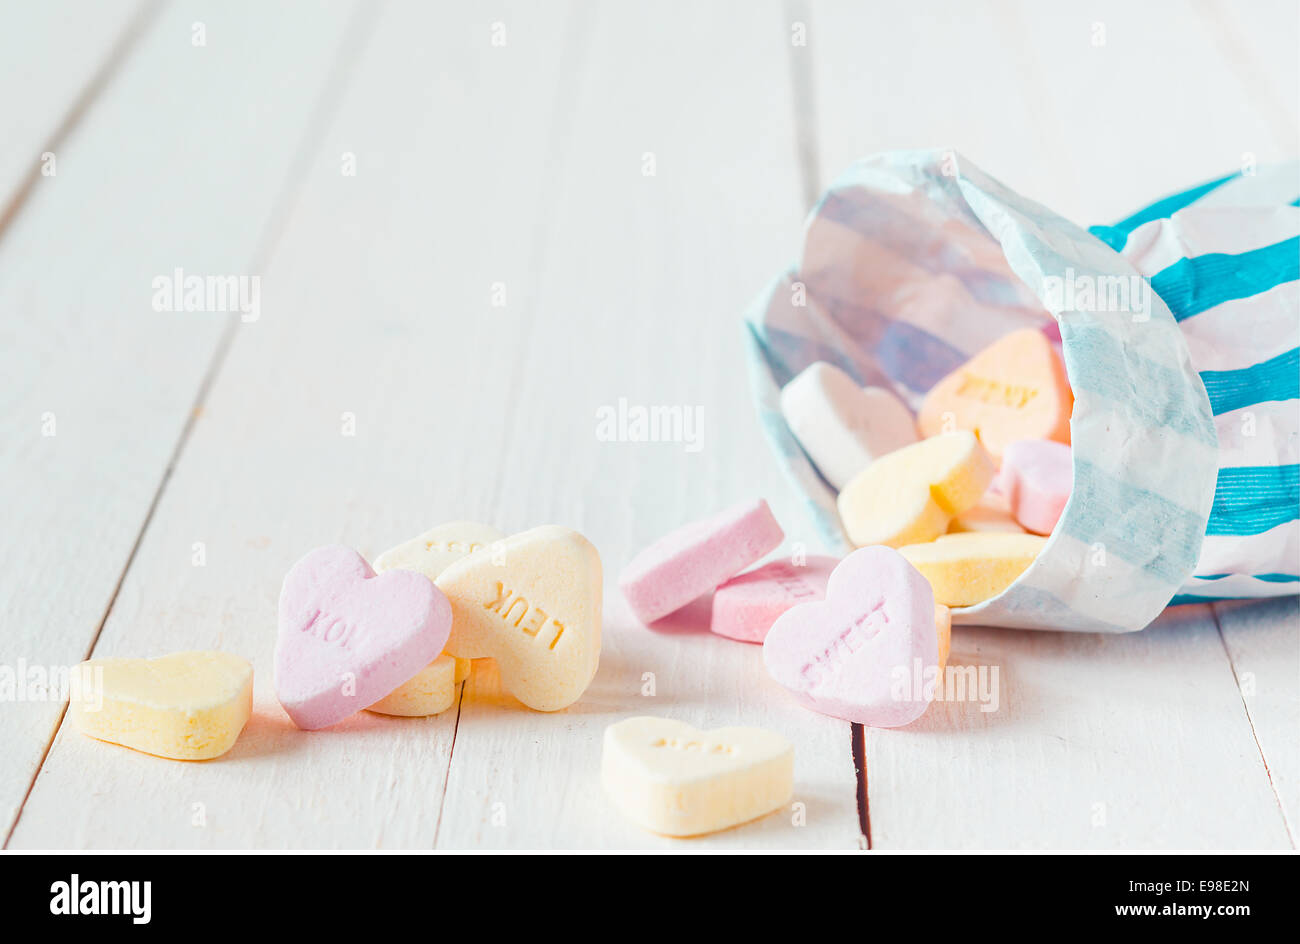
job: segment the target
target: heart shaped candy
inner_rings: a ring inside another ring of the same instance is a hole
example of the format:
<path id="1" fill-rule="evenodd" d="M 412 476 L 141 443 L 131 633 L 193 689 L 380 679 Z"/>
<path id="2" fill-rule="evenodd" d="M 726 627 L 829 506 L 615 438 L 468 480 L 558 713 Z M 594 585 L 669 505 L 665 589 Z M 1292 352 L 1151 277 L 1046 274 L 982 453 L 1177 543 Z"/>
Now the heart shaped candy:
<path id="1" fill-rule="evenodd" d="M 609 799 L 622 813 L 642 827 L 664 835 L 684 837 L 717 831 L 763 816 L 788 802 L 793 792 L 793 747 L 783 736 L 764 729 L 739 727 L 702 731 L 680 721 L 651 717 L 635 717 L 609 726 L 605 732 L 602 759 L 602 781 Z"/>
<path id="2" fill-rule="evenodd" d="M 780 406 L 791 431 L 824 478 L 837 490 L 878 458 L 917 441 L 916 426 L 910 410 L 891 391 L 877 387 L 861 387 L 844 371 L 825 362 L 815 362 L 790 381 L 781 391 Z"/>
<path id="3" fill-rule="evenodd" d="M 1014 512 L 1016 520 L 1028 531 L 1042 535 L 1050 535 L 1056 526 L 1070 497 L 1073 484 L 1072 454 L 1069 446 L 1050 440 L 1019 440 L 1008 445 L 997 482 Z"/>
<path id="4" fill-rule="evenodd" d="M 395 568 L 423 573 L 432 582 L 451 564 L 479 550 L 489 549 L 504 537 L 496 528 L 476 522 L 461 521 L 439 525 L 383 553 L 376 560 L 375 569 L 379 574 Z M 454 658 L 454 672 L 450 683 L 444 683 L 440 657 L 393 691 L 380 702 L 370 707 L 374 712 L 407 716 L 425 716 L 440 713 L 450 707 L 454 700 L 454 686 L 465 680 L 471 672 L 472 664 L 469 659 Z"/>
<path id="5" fill-rule="evenodd" d="M 386 551 L 376 559 L 374 569 L 378 574 L 395 569 L 418 571 L 433 580 L 449 565 L 473 552 L 487 548 L 505 536 L 491 526 L 475 522 L 459 521 L 439 525 Z"/>
<path id="6" fill-rule="evenodd" d="M 75 727 L 85 735 L 170 759 L 203 760 L 220 756 L 232 747 L 251 714 L 253 669 L 248 660 L 220 651 L 180 652 L 153 659 L 108 658 L 86 661 L 75 668 L 72 678 L 86 681 L 69 701 L 69 714 Z"/>
<path id="7" fill-rule="evenodd" d="M 378 576 L 357 552 L 335 544 L 316 549 L 297 561 L 284 580 L 279 605 L 279 631 L 275 655 L 275 686 L 278 699 L 296 725 L 309 731 L 329 726 L 382 699 L 433 661 L 443 649 L 451 626 L 451 607 L 443 594 L 423 574 L 395 569 Z"/>
<path id="8" fill-rule="evenodd" d="M 785 536 L 765 500 L 759 499 L 740 503 L 707 518 L 679 527 L 641 551 L 625 566 L 618 584 L 633 612 L 642 623 L 650 624 L 678 610 L 711 591 L 779 545 Z"/>
<path id="9" fill-rule="evenodd" d="M 967 532 L 945 535 L 933 541 L 902 547 L 899 552 L 928 582 L 937 601 L 950 607 L 971 606 L 998 595 L 1020 576 L 1031 565 L 1047 542 L 1047 537 L 1024 533 Z"/>
<path id="10" fill-rule="evenodd" d="M 762 643 L 771 626 L 780 615 L 797 604 L 824 599 L 827 582 L 838 562 L 836 558 L 812 555 L 798 564 L 784 559 L 771 562 L 729 580 L 714 591 L 710 631 L 726 637 L 752 643 Z"/>
<path id="11" fill-rule="evenodd" d="M 991 454 L 999 460 L 1008 444 L 1018 439 L 1040 438 L 1069 443 L 1073 399 L 1063 363 L 1045 334 L 1033 327 L 1011 332 L 983 350 L 939 382 L 927 393 L 916 419 L 922 434 L 928 436 L 957 429 L 974 431 Z"/>
<path id="12" fill-rule="evenodd" d="M 973 433 L 961 431 L 932 437 L 896 451 L 876 461 L 853 479 L 840 494 L 837 504 L 844 526 L 852 542 L 860 547 L 880 544 L 895 547 L 934 539 L 946 531 L 952 518 L 977 504 L 994 476 L 994 464 Z"/>
<path id="13" fill-rule="evenodd" d="M 452 706 L 455 701 L 457 678 L 457 660 L 450 656 L 441 655 L 432 662 L 380 700 L 368 706 L 367 711 L 380 714 L 407 717 L 423 717 L 439 714 Z"/>
<path id="14" fill-rule="evenodd" d="M 933 695 L 933 683 L 938 674 L 939 646 L 934 600 L 929 584 L 898 552 L 880 545 L 854 551 L 838 565 L 830 577 L 825 601 L 797 605 L 778 618 L 765 639 L 763 653 L 768 672 L 804 705 L 824 714 L 877 727 L 893 727 L 908 724 L 923 714 Z"/>
<path id="15" fill-rule="evenodd" d="M 494 658 L 497 662 L 503 687 L 528 707 L 542 711 L 556 711 L 575 702 L 589 685 L 599 662 L 603 571 L 597 550 L 580 533 L 559 526 L 544 526 L 508 537 L 487 550 L 475 552 L 444 569 L 434 582 L 450 599 L 454 619 L 445 652 L 461 659 Z"/>

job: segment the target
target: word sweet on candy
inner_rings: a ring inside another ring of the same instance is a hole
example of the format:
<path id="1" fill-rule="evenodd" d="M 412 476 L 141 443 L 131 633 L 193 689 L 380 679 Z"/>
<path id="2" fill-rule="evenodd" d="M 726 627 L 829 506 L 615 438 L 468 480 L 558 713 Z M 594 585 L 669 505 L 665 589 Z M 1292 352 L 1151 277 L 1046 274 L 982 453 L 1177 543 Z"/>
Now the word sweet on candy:
<path id="1" fill-rule="evenodd" d="M 762 643 L 771 626 L 780 615 L 797 604 L 824 599 L 828 580 L 839 560 L 830 557 L 812 556 L 800 565 L 783 559 L 774 561 L 735 577 L 718 587 L 713 598 L 710 628 L 714 633 L 745 642 Z"/>
<path id="2" fill-rule="evenodd" d="M 647 830 L 674 837 L 689 837 L 722 830 L 763 816 L 785 805 L 793 795 L 793 746 L 781 735 L 760 728 L 734 727 L 702 731 L 682 722 L 654 717 L 633 717 L 610 726 L 605 730 L 602 759 L 602 781 L 609 800 L 629 819 Z"/>
<path id="3" fill-rule="evenodd" d="M 856 546 L 882 545 L 895 547 L 932 540 L 946 532 L 952 518 L 977 504 L 993 477 L 995 468 L 989 455 L 971 432 L 955 432 L 926 439 L 880 458 L 853 479 L 838 496 L 838 511 L 850 539 Z"/>
<path id="4" fill-rule="evenodd" d="M 475 522 L 453 522 L 438 526 L 385 552 L 376 560 L 375 569 L 380 573 L 393 569 L 416 571 L 433 581 L 450 565 L 474 552 L 492 548 L 505 536 L 490 526 Z M 438 714 L 450 708 L 455 699 L 455 686 L 468 677 L 471 665 L 470 659 L 456 659 L 444 654 L 369 709 L 373 712 L 404 716 L 426 716 Z"/>
<path id="5" fill-rule="evenodd" d="M 901 548 L 899 553 L 929 581 L 935 600 L 947 606 L 969 606 L 994 597 L 1005 589 L 1028 568 L 1046 543 L 1047 538 L 1029 534 L 971 532 L 946 535 L 933 542 L 912 545 Z"/>
<path id="6" fill-rule="evenodd" d="M 91 690 L 81 692 L 68 703 L 72 723 L 82 734 L 167 758 L 182 760 L 206 760 L 225 754 L 234 744 L 252 712 L 253 667 L 247 660 L 219 651 L 180 652 L 154 659 L 113 658 L 89 660 L 77 668 L 82 677 L 92 680 Z"/>
<path id="7" fill-rule="evenodd" d="M 826 480 L 837 490 L 841 489 L 856 475 L 881 456 L 917 441 L 916 425 L 908 408 L 890 391 L 876 387 L 860 388 L 847 373 L 827 363 L 816 361 L 783 387 L 780 399 L 782 412 L 794 436 Z"/>
<path id="8" fill-rule="evenodd" d="M 1073 479 L 1070 447 L 1054 441 L 1044 440 L 1021 440 L 1010 444 L 1007 448 L 996 485 L 1005 494 L 1017 520 L 1026 530 L 1046 536 L 1053 531 L 1071 494 Z"/>
<path id="9" fill-rule="evenodd" d="M 1007 334 L 935 385 L 926 396 L 916 419 L 922 435 L 932 436 L 958 429 L 973 431 L 995 459 L 1000 459 L 1009 443 L 1023 438 L 1049 439 L 1064 443 L 1070 442 L 1069 422 L 1074 402 L 1062 360 L 1042 331 L 1030 328 Z"/>
<path id="10" fill-rule="evenodd" d="M 434 660 L 441 652 L 451 630 L 452 608 L 445 596 L 424 575 L 396 569 L 377 576 L 366 561 L 352 549 L 336 545 L 315 549 L 296 563 L 284 580 L 279 607 L 279 628 L 275 656 L 275 686 L 278 699 L 296 725 L 309 731 L 329 726 L 382 699 Z"/>
<path id="11" fill-rule="evenodd" d="M 456 561 L 439 574 L 434 583 L 451 601 L 452 627 L 445 649 L 448 654 L 463 659 L 491 657 L 497 660 L 503 687 L 526 706 L 541 711 L 557 711 L 575 702 L 589 686 L 598 666 L 601 640 L 602 570 L 598 552 L 584 536 L 564 527 L 544 526 L 514 535 Z"/>
<path id="12" fill-rule="evenodd" d="M 644 623 L 651 623 L 672 613 L 714 589 L 741 570 L 757 561 L 780 544 L 784 534 L 765 501 L 761 499 L 736 505 L 717 515 L 689 524 L 670 533 L 636 555 L 621 574 L 619 586 L 636 617 Z"/>
<path id="13" fill-rule="evenodd" d="M 841 561 L 830 577 L 825 601 L 806 603 L 793 607 L 777 619 L 764 641 L 763 656 L 769 673 L 802 704 L 824 714 L 877 727 L 903 726 L 919 718 L 929 705 L 940 668 L 940 633 L 933 593 L 925 578 L 896 551 L 881 545 L 857 550 Z M 926 682 L 921 691 L 900 688 L 900 679 L 910 680 L 919 675 Z"/>

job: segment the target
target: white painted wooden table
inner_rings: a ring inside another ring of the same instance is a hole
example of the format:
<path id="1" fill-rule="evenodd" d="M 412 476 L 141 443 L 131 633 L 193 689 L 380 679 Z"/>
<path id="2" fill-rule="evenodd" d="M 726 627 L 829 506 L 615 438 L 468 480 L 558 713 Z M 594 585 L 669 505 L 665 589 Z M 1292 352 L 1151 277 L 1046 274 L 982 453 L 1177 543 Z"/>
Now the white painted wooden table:
<path id="1" fill-rule="evenodd" d="M 62 724 L 63 704 L 29 699 L 0 704 L 0 834 L 8 848 L 419 847 L 1294 848 L 1300 809 L 1297 601 L 1178 609 L 1146 632 L 1122 638 L 958 629 L 952 661 L 1000 668 L 999 711 L 940 704 L 909 729 L 861 732 L 794 706 L 763 672 L 759 650 L 701 632 L 698 609 L 663 634 L 636 626 L 616 590 L 616 574 L 635 551 L 670 527 L 752 494 L 769 497 L 792 541 L 815 542 L 758 432 L 743 370 L 741 308 L 797 249 L 801 219 L 825 181 L 856 157 L 887 148 L 951 144 L 1009 185 L 1084 223 L 1109 221 L 1173 188 L 1298 151 L 1297 3 L 1096 2 L 1074 11 L 1034 2 L 564 4 L 0 2 L 0 39 L 0 477 L 6 498 L 0 552 L 0 664 L 69 665 L 86 658 L 223 647 L 256 662 L 256 714 L 229 756 L 203 765 L 169 762 L 83 738 Z M 436 522 L 456 518 L 487 520 L 510 532 L 553 521 L 583 530 L 601 550 L 606 570 L 605 647 L 596 681 L 579 705 L 554 716 L 522 710 L 479 672 L 444 716 L 413 721 L 361 715 L 324 733 L 297 732 L 275 702 L 269 679 L 277 594 L 286 567 L 310 547 L 339 540 L 370 556 Z M 687 844 L 641 833 L 608 808 L 597 781 L 601 731 L 611 721 L 641 713 L 780 729 L 796 743 L 801 826 L 790 813 Z M 261 277 L 260 318 L 153 310 L 151 281 L 175 270 Z M 619 402 L 703 407 L 703 448 L 597 440 L 596 411 Z"/>

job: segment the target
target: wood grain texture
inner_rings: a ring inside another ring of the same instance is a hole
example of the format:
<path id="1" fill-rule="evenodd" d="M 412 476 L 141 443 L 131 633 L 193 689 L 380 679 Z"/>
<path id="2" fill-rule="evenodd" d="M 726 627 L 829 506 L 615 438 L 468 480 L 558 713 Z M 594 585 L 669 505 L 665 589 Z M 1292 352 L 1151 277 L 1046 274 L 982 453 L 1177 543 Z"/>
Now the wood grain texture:
<path id="1" fill-rule="evenodd" d="M 0 242 L 1 477 L 13 497 L 0 538 L 0 595 L 0 664 L 66 665 L 87 656 L 145 656 L 209 646 L 255 661 L 255 714 L 232 753 L 212 763 L 171 763 L 56 729 L 59 704 L 0 704 L 0 832 L 13 848 L 854 848 L 861 839 L 849 725 L 797 708 L 764 672 L 760 649 L 709 634 L 705 599 L 653 630 L 637 625 L 616 589 L 621 565 L 660 533 L 746 497 L 767 496 L 788 534 L 780 555 L 820 548 L 758 431 L 744 369 L 740 311 L 795 254 L 809 197 L 855 157 L 886 148 L 951 144 L 1012 187 L 1088 224 L 1122 215 L 1161 192 L 1222 172 L 1253 147 L 1261 159 L 1295 150 L 1296 65 L 1283 4 L 1260 3 L 1250 17 L 1218 3 L 1103 4 L 1082 14 L 1025 2 L 933 2 L 879 8 L 839 2 L 435 5 L 413 1 L 355 7 L 167 6 L 67 138 L 57 180 L 33 190 Z M 997 711 L 971 701 L 936 705 L 913 727 L 864 734 L 871 836 L 875 848 L 1293 848 L 1300 802 L 1296 600 L 1178 609 L 1141 634 L 1117 637 L 958 628 L 952 664 L 997 670 Z M 307 549 L 337 540 L 374 556 L 441 520 L 478 518 L 511 532 L 550 522 L 583 530 L 604 558 L 605 624 L 601 668 L 583 700 L 563 713 L 531 713 L 502 691 L 492 663 L 479 663 L 456 708 L 428 720 L 359 715 L 326 732 L 298 732 L 275 701 L 270 676 L 281 577 Z M 796 743 L 796 807 L 704 840 L 668 840 L 634 828 L 606 804 L 597 778 L 604 726 L 635 714 L 665 715 L 707 728 L 739 723 L 774 728 Z M 180 265 L 190 272 L 261 275 L 261 318 L 152 312 L 149 280 Z M 597 435 L 597 410 L 620 405 L 699 410 L 698 443 L 606 441 Z M 206 21 L 208 46 L 189 45 L 193 21 Z M 1091 46 L 1093 22 L 1106 23 L 1107 46 Z M 40 436 L 44 413 L 56 414 L 58 436 Z"/>
<path id="2" fill-rule="evenodd" d="M 536 233 L 527 227 L 548 184 L 546 165 L 519 159 L 549 137 L 554 82 L 564 62 L 566 17 L 531 14 L 521 4 L 505 50 L 491 46 L 491 18 L 466 8 L 454 14 L 426 3 L 387 5 L 305 170 L 300 197 L 263 275 L 263 316 L 237 332 L 97 646 L 97 655 L 163 652 L 177 638 L 244 654 L 255 662 L 255 717 L 232 756 L 183 769 L 181 787 L 147 776 L 132 796 L 117 787 L 140 776 L 140 756 L 91 743 L 64 729 L 34 790 L 13 844 L 258 846 L 311 848 L 432 847 L 457 717 L 453 710 L 431 720 L 360 716 L 322 733 L 297 732 L 274 699 L 271 669 L 280 581 L 292 562 L 313 547 L 336 541 L 353 545 L 369 558 L 439 519 L 493 517 L 491 492 L 504 463 L 523 459 L 500 445 L 508 372 L 482 366 L 524 353 L 505 343 L 508 316 L 489 308 L 491 280 L 504 277 L 525 298 Z M 101 787 L 84 819 L 58 821 L 52 810 L 85 784 L 87 770 Z M 176 821 L 143 812 L 180 797 L 172 809 L 185 816 L 191 801 L 208 804 L 210 828 L 178 831 Z M 206 567 L 191 566 L 191 545 L 205 543 Z M 347 155 L 355 157 L 356 176 L 343 174 Z"/>
<path id="3" fill-rule="evenodd" d="M 840 1 L 812 3 L 809 48 L 813 62 L 822 176 L 828 182 L 854 160 L 878 151 L 910 147 L 952 147 L 1011 188 L 1084 225 L 1111 222 L 1169 192 L 1239 169 L 1248 153 L 1261 163 L 1291 157 L 1297 150 L 1295 120 L 1283 116 L 1299 81 L 1295 55 L 1280 55 L 1284 36 L 1296 36 L 1295 16 L 1268 4 L 1227 13 L 1238 48 L 1268 51 L 1250 59 L 1248 72 L 1224 55 L 1223 38 L 1189 0 L 1162 0 L 1139 4 L 1108 0 L 1073 9 L 1035 2 L 932 0 L 892 10 L 886 19 L 870 6 Z"/>
<path id="4" fill-rule="evenodd" d="M 1300 826 L 1300 599 L 1293 597 L 1263 602 L 1225 602 L 1212 605 L 1251 725 L 1252 731 L 1269 773 L 1269 777 L 1288 830 L 1291 845 L 1295 847 Z"/>
<path id="5" fill-rule="evenodd" d="M 160 17 L 66 145 L 57 177 L 44 180 L 5 235 L 0 280 L 6 379 L 0 399 L 6 432 L 0 444 L 0 475 L 12 500 L 0 538 L 0 568 L 19 578 L 0 583 L 0 663 L 67 667 L 87 657 L 187 422 L 211 359 L 232 314 L 154 311 L 152 279 L 177 267 L 203 274 L 248 274 L 300 137 L 340 44 L 350 5 L 326 5 L 307 23 L 290 10 L 250 2 L 221 6 L 177 4 Z M 7 834 L 63 711 L 58 702 L 20 701 L 4 705 L 0 739 L 0 833 Z M 165 619 L 152 629 L 164 633 L 165 649 L 192 648 L 203 640 Z M 208 46 L 191 46 L 191 24 L 202 16 L 208 28 Z M 281 53 L 294 56 L 296 68 L 286 72 L 274 60 Z M 54 814 L 50 826 L 66 825 L 69 820 Z M 177 553 L 189 555 L 190 537 Z"/>
<path id="6" fill-rule="evenodd" d="M 954 630 L 952 665 L 997 668 L 1000 683 L 997 710 L 984 712 L 974 700 L 935 705 L 918 723 L 900 731 L 867 731 L 867 764 L 873 848 L 1153 849 L 1188 848 L 1288 848 L 1289 841 L 1242 703 L 1205 606 L 1175 608 L 1141 633 L 1119 636 L 962 628 Z"/>
<path id="7" fill-rule="evenodd" d="M 710 848 L 768 846 L 855 847 L 859 833 L 848 724 L 800 710 L 765 674 L 759 649 L 708 634 L 706 599 L 664 633 L 638 626 L 615 587 L 617 574 L 634 553 L 669 529 L 750 496 L 770 497 L 791 541 L 809 541 L 804 520 L 761 439 L 745 378 L 740 315 L 750 298 L 789 259 L 799 227 L 800 203 L 785 52 L 789 29 L 776 5 L 714 4 L 690 7 L 691 29 L 680 29 L 682 7 L 602 10 L 592 17 L 578 57 L 587 80 L 576 90 L 545 233 L 546 266 L 521 308 L 504 315 L 527 334 L 508 370 L 511 393 L 500 421 L 509 432 L 493 506 L 504 527 L 519 528 L 551 521 L 583 529 L 601 550 L 606 572 L 604 649 L 599 673 L 584 699 L 560 717 L 519 711 L 487 677 L 475 676 L 465 691 L 438 848 L 571 847 Z M 796 795 L 804 818 L 788 808 L 750 826 L 687 842 L 651 836 L 623 820 L 604 800 L 598 778 L 602 733 L 608 723 L 641 714 L 663 715 L 706 728 L 737 724 L 773 728 L 796 744 Z M 681 443 L 603 442 L 595 434 L 599 408 L 631 405 L 699 408 L 704 423 L 698 452 Z M 646 154 L 654 155 L 655 175 L 641 173 Z M 651 677 L 655 694 L 642 693 Z"/>
<path id="8" fill-rule="evenodd" d="M 156 4 L 147 0 L 107 0 L 101 3 L 4 3 L 3 13 L 4 27 L 0 32 L 0 87 L 6 92 L 0 110 L 0 188 L 0 230 L 25 198 L 20 192 L 58 176 L 61 145 L 128 54 L 132 39 L 156 13 Z M 54 155 L 52 166 L 43 159 L 47 152 Z M 73 171 L 72 165 L 64 165 L 64 173 Z"/>
<path id="9" fill-rule="evenodd" d="M 865 745 L 872 848 L 1082 848 L 1285 847 L 1291 845 L 1236 686 L 1208 607 L 1183 607 L 1140 635 L 1117 638 L 955 629 L 954 663 L 1000 670 L 999 710 L 985 712 L 974 702 L 936 706 L 922 721 L 902 731 L 867 731 Z M 811 34 L 822 173 L 829 179 L 856 156 L 891 147 L 952 145 L 1010 186 L 1086 223 L 1125 214 L 1167 191 L 1234 169 L 1249 146 L 1265 157 L 1278 157 L 1287 140 L 1266 111 L 1242 106 L 1253 93 L 1220 55 L 1198 18 L 1178 17 L 1185 4 L 1102 4 L 1077 14 L 1039 4 L 954 4 L 935 2 L 894 10 L 887 24 L 859 4 L 813 4 Z M 1277 81 L 1294 73 L 1294 60 L 1267 68 Z M 1094 23 L 1104 23 L 1104 45 L 1092 46 Z"/>

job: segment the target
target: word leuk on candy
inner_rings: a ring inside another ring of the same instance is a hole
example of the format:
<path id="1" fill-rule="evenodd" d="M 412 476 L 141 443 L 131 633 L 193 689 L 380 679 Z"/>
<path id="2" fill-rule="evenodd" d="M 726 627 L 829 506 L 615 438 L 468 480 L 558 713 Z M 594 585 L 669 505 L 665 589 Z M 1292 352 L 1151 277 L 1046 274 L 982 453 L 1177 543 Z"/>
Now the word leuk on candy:
<path id="1" fill-rule="evenodd" d="M 579 533 L 559 526 L 544 526 L 510 536 L 451 564 L 436 577 L 436 585 L 451 600 L 452 628 L 445 652 L 460 659 L 495 658 L 503 687 L 526 706 L 538 711 L 556 711 L 571 705 L 583 694 L 597 671 L 601 644 L 602 565 L 595 547 Z"/>

